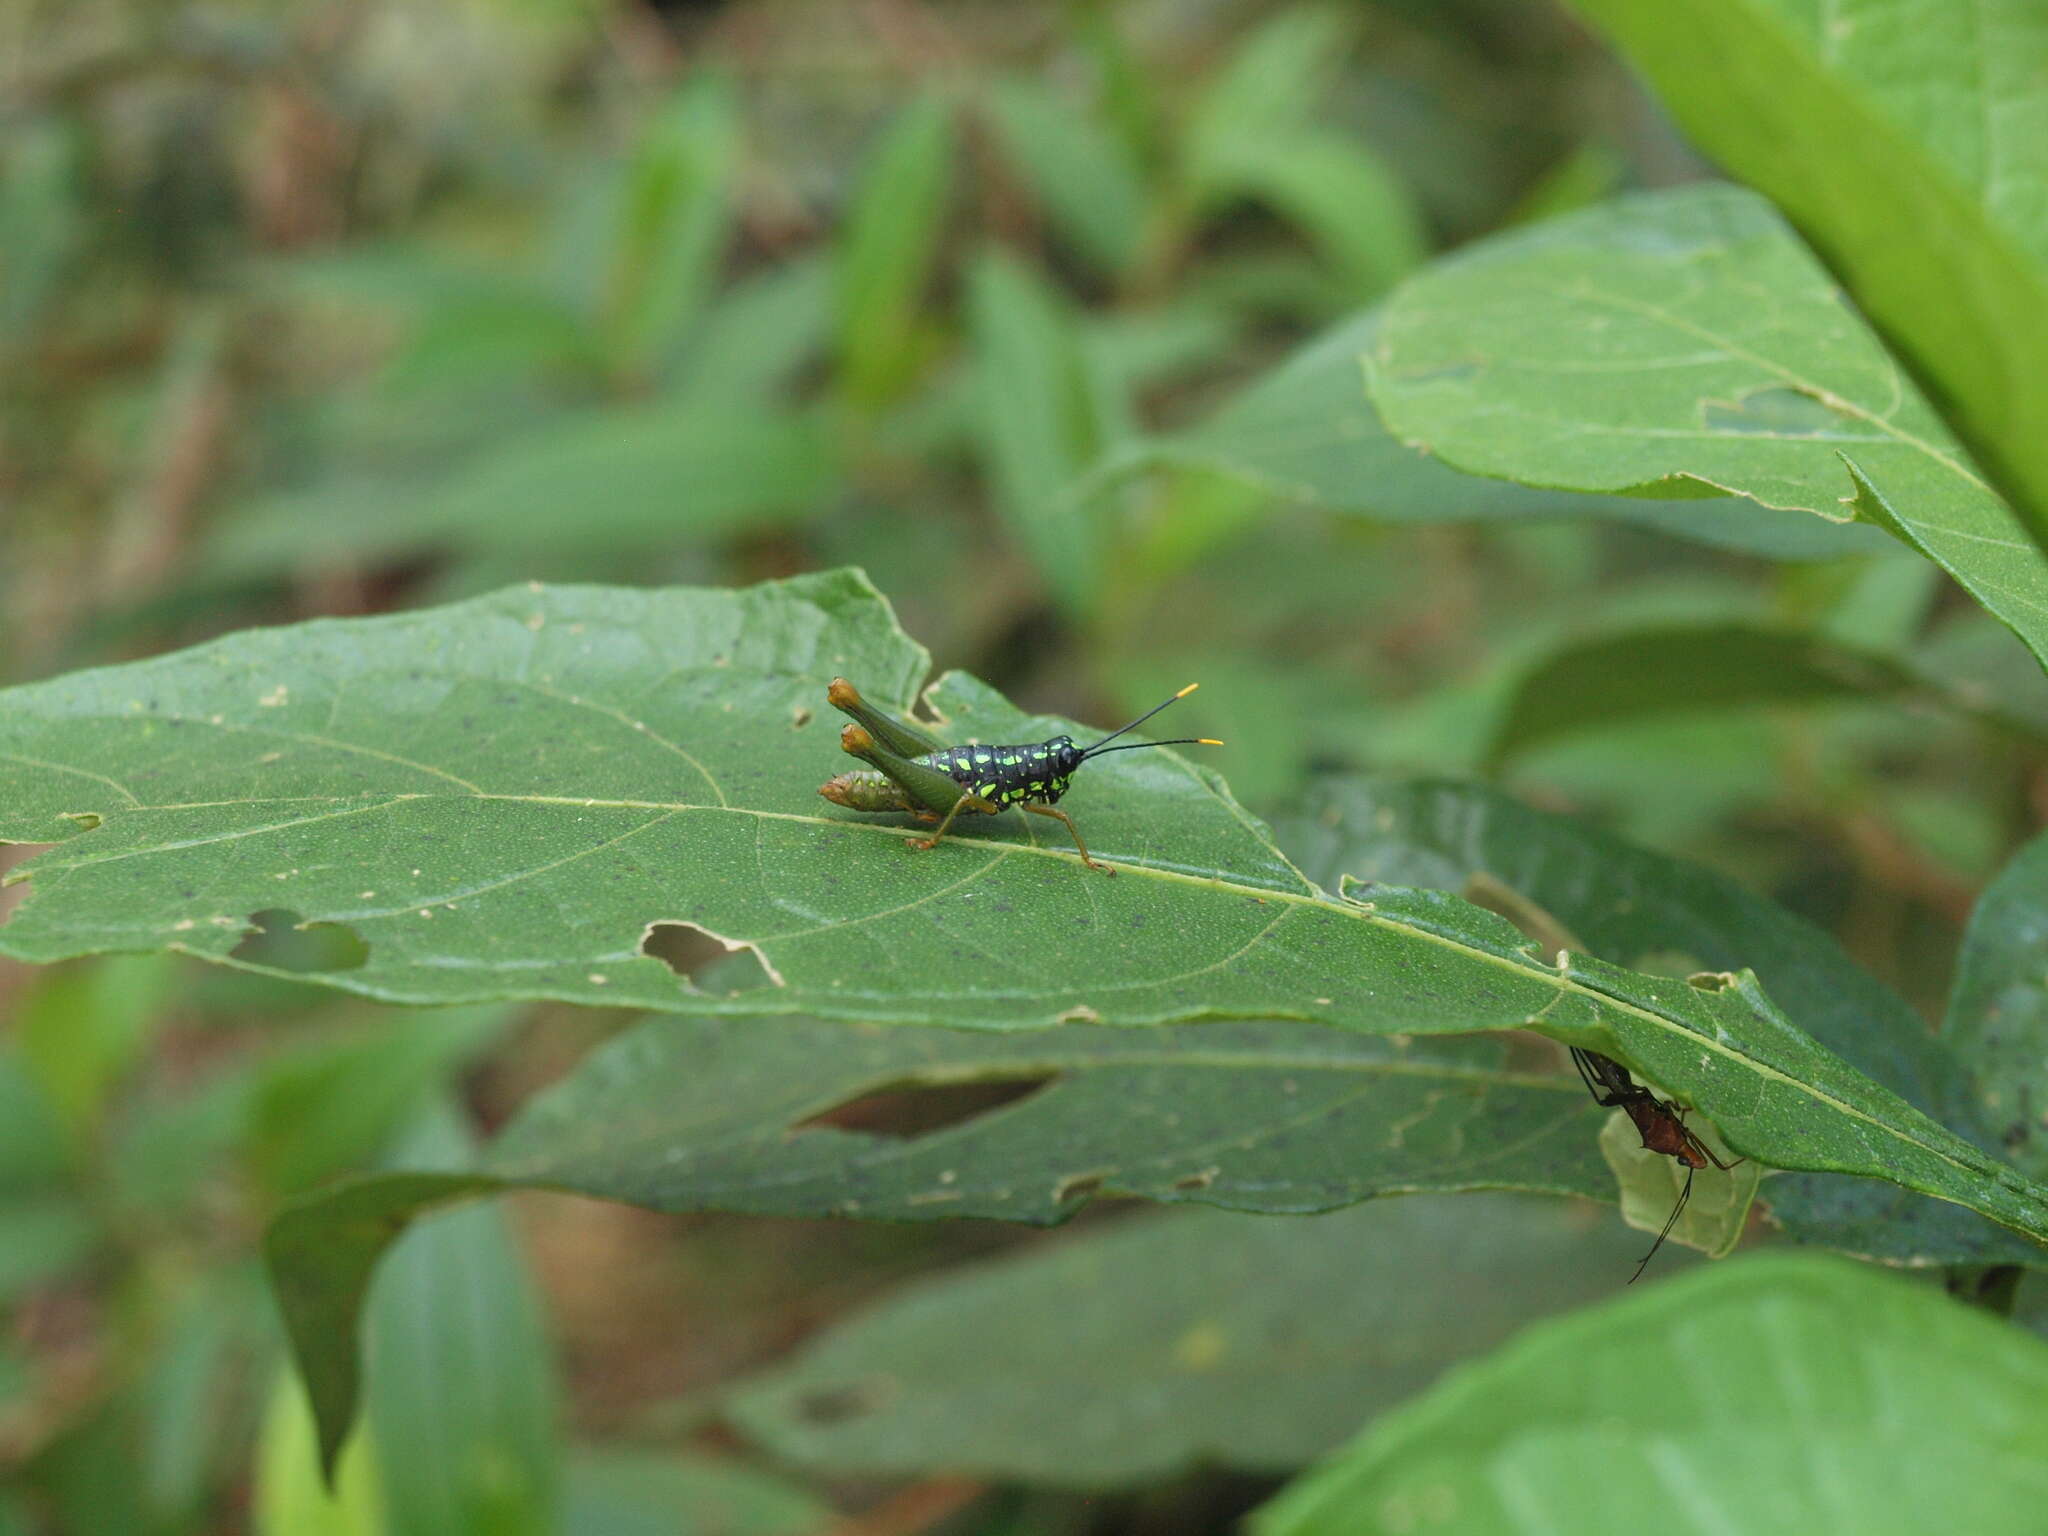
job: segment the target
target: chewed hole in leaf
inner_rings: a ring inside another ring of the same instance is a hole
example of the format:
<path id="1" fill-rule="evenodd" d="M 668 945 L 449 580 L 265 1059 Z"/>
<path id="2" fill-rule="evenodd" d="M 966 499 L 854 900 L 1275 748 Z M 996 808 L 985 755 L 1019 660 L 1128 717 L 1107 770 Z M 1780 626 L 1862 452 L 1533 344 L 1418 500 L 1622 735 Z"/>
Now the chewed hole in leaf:
<path id="1" fill-rule="evenodd" d="M 298 912 L 281 908 L 259 910 L 251 916 L 249 932 L 230 954 L 234 959 L 263 968 L 297 974 L 331 973 L 361 968 L 369 957 L 369 946 L 354 930 L 343 924 L 330 922 L 305 923 Z"/>
<path id="2" fill-rule="evenodd" d="M 1630 957 L 1624 962 L 1629 969 L 1645 974 L 1674 980 L 1683 979 L 1704 971 L 1704 966 L 1699 957 L 1685 951 L 1669 950 L 1650 950 Z"/>
<path id="3" fill-rule="evenodd" d="M 28 876 L 14 872 L 19 866 L 57 844 L 0 844 L 0 925 L 5 925 L 30 892 Z"/>
<path id="4" fill-rule="evenodd" d="M 659 921 L 649 925 L 640 946 L 641 952 L 662 962 L 682 980 L 712 990 L 735 993 L 768 984 L 780 984 L 780 979 L 755 946 L 721 937 L 697 925 L 682 921 Z"/>
<path id="5" fill-rule="evenodd" d="M 1088 1199 L 1100 1191 L 1106 1178 L 1098 1172 L 1070 1177 L 1063 1180 L 1055 1187 L 1054 1196 L 1056 1202 L 1063 1203 Z"/>
<path id="6" fill-rule="evenodd" d="M 1734 403 L 1710 400 L 1701 402 L 1701 425 L 1711 431 L 1784 437 L 1819 436 L 1838 432 L 1853 419 L 1810 394 L 1793 388 L 1771 387 L 1752 392 Z"/>
<path id="7" fill-rule="evenodd" d="M 1696 989 L 1707 992 L 1717 992 L 1726 990 L 1735 984 L 1736 978 L 1733 973 L 1709 971 L 1699 971 L 1686 976 L 1687 982 Z"/>
<path id="8" fill-rule="evenodd" d="M 794 1123 L 792 1131 L 823 1128 L 908 1140 L 964 1126 L 1033 1095 L 1058 1080 L 1058 1074 L 1046 1074 L 938 1084 L 909 1082 L 884 1085 Z"/>

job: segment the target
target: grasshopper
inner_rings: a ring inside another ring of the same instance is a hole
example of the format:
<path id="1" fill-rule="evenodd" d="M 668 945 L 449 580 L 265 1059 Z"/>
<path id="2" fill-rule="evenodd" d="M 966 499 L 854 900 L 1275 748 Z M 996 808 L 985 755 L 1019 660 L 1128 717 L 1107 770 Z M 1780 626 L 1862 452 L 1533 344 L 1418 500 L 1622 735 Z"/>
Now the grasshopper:
<path id="1" fill-rule="evenodd" d="M 909 840 L 912 850 L 934 849 L 961 812 L 996 814 L 1011 807 L 1062 821 L 1073 837 L 1084 865 L 1113 876 L 1115 868 L 1092 858 L 1070 815 L 1056 807 L 1080 765 L 1099 753 L 1182 744 L 1224 745 L 1214 739 L 1190 738 L 1109 746 L 1116 739 L 1194 690 L 1194 683 L 1092 746 L 1080 748 L 1066 735 L 1033 744 L 947 746 L 867 703 L 846 678 L 834 678 L 828 688 L 827 701 L 853 719 L 841 733 L 841 749 L 872 766 L 838 775 L 821 786 L 818 793 L 829 801 L 862 812 L 905 812 L 936 828 L 930 837 Z"/>

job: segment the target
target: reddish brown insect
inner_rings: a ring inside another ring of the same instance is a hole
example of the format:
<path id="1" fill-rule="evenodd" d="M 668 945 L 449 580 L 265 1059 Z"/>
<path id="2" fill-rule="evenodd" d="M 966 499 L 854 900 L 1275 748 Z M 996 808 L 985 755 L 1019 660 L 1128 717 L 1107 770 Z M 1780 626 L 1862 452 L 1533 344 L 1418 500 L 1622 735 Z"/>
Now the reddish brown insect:
<path id="1" fill-rule="evenodd" d="M 1685 1111 L 1672 1102 L 1658 1099 L 1649 1089 L 1635 1082 L 1627 1068 L 1603 1055 L 1574 1047 L 1570 1053 L 1583 1081 L 1601 1106 L 1622 1108 L 1638 1130 L 1646 1149 L 1672 1157 L 1687 1168 L 1686 1179 L 1669 1218 L 1628 1283 L 1634 1283 L 1665 1241 L 1689 1200 L 1695 1172 L 1710 1165 L 1727 1172 L 1747 1159 L 1724 1162 L 1682 1122 Z"/>

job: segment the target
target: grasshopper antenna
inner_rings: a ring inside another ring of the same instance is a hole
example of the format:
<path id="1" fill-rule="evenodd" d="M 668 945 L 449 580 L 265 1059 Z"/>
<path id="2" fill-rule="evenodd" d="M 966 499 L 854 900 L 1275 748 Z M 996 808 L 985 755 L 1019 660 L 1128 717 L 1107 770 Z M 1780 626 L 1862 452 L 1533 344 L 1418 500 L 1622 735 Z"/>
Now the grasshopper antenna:
<path id="1" fill-rule="evenodd" d="M 1223 745 L 1223 741 L 1207 738 L 1183 738 L 1157 742 L 1132 743 L 1119 747 L 1108 747 L 1108 743 L 1125 734 L 1196 689 L 1200 684 L 1191 683 L 1161 703 L 1082 752 L 1083 760 L 1106 751 L 1129 750 L 1143 747 L 1188 744 Z"/>

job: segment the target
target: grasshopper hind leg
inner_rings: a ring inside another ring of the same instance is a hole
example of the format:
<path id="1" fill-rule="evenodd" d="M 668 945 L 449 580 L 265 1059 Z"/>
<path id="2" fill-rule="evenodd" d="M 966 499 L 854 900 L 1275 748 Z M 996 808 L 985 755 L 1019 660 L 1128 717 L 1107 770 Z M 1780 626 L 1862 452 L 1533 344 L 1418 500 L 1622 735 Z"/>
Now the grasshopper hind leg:
<path id="1" fill-rule="evenodd" d="M 962 794 L 942 819 L 928 813 L 920 814 L 919 819 L 928 823 L 936 821 L 938 826 L 929 838 L 909 839 L 907 846 L 915 850 L 930 851 L 945 836 L 953 821 L 963 810 L 989 814 L 996 814 L 1001 808 L 988 800 L 969 794 Z"/>
<path id="2" fill-rule="evenodd" d="M 1076 845 L 1084 864 L 1107 875 L 1115 875 L 1116 871 L 1113 866 L 1093 859 L 1070 815 L 1054 806 L 1028 802 L 1021 803 L 1021 810 L 1059 820 L 1065 824 Z"/>

